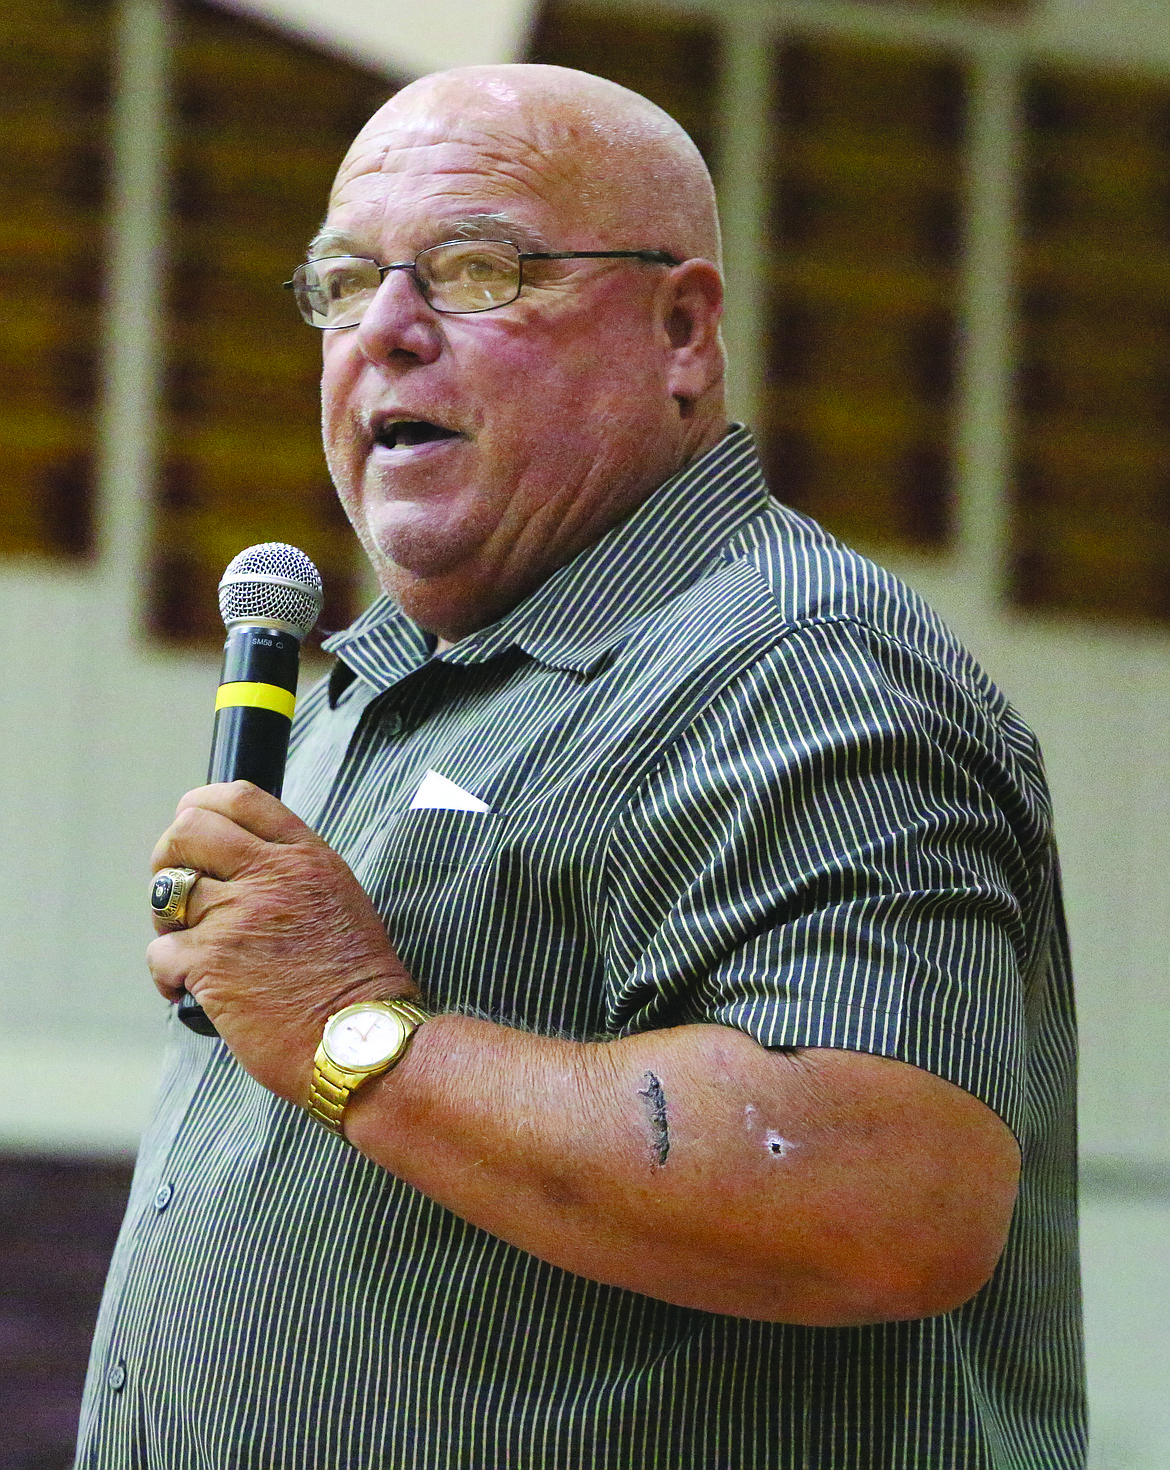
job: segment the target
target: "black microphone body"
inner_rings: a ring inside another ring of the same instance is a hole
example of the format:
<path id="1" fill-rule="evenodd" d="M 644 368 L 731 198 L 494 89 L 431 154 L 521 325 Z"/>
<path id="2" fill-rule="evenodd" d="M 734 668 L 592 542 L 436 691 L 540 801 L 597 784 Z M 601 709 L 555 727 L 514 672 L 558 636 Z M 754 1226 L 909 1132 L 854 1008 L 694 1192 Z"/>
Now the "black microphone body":
<path id="1" fill-rule="evenodd" d="M 245 779 L 278 798 L 281 794 L 298 677 L 300 640 L 293 634 L 277 628 L 239 624 L 228 631 L 217 701 L 208 774 L 208 783 Z"/>
<path id="2" fill-rule="evenodd" d="M 301 641 L 314 624 L 321 605 L 320 575 L 304 553 L 283 543 L 265 543 L 240 553 L 229 566 L 220 585 L 220 606 L 227 629 L 216 707 L 207 782 L 212 783 L 244 779 L 277 797 L 281 795 L 295 702 Z M 212 1022 L 192 995 L 184 994 L 178 1005 L 178 1017 L 190 1030 L 210 1037 L 218 1034 Z"/>

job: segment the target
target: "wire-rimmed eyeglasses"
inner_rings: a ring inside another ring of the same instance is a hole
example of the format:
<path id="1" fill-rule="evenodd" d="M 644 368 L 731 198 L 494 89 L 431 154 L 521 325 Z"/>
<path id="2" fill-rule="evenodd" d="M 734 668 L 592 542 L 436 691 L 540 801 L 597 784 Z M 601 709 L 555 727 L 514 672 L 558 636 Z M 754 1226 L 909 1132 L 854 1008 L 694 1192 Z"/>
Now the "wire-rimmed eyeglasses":
<path id="1" fill-rule="evenodd" d="M 524 262 L 531 260 L 636 259 L 652 264 L 679 265 L 679 259 L 663 250 L 524 252 L 510 242 L 495 240 L 464 240 L 444 242 L 420 251 L 413 260 L 384 265 L 370 259 L 351 256 L 324 257 L 299 266 L 284 287 L 293 290 L 300 313 L 308 324 L 325 330 L 356 326 L 389 271 L 408 271 L 421 295 L 436 313 L 463 314 L 487 311 L 509 304 L 520 295 Z"/>

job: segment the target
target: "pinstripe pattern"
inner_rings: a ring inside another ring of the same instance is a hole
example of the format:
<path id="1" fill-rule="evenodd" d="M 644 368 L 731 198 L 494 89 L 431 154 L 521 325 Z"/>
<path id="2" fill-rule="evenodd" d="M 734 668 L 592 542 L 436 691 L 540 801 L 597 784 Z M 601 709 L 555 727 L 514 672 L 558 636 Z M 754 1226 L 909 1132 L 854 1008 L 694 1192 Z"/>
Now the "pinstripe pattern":
<path id="1" fill-rule="evenodd" d="M 746 1322 L 675 1307 L 571 1276 L 491 1238 L 405 1187 L 252 1082 L 221 1044 L 172 1027 L 163 1095 L 141 1157 L 95 1340 L 77 1464 L 85 1470 L 370 1470 L 639 1470 L 875 1470 L 887 1467 L 1064 1470 L 1084 1464 L 1073 1128 L 1075 1031 L 1047 794 L 1033 737 L 952 636 L 904 586 L 767 497 L 748 435 L 737 430 L 501 622 L 434 660 L 422 635 L 382 603 L 333 644 L 342 662 L 298 709 L 286 798 L 351 862 L 432 1006 L 477 1009 L 508 1023 L 580 1037 L 704 1020 L 738 1026 L 768 1046 L 831 1046 L 882 1053 L 931 1070 L 985 1099 L 1021 1139 L 1025 1178 L 1007 1252 L 991 1283 L 959 1311 L 927 1320 L 836 1331 Z M 431 768 L 483 799 L 490 813 L 409 809 L 412 795 Z"/>

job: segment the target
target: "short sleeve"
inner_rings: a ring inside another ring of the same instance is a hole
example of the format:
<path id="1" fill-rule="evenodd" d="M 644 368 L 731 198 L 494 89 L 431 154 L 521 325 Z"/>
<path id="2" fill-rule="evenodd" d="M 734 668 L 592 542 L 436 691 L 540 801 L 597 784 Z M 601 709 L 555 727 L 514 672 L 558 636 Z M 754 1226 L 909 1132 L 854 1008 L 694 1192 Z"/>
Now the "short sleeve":
<path id="1" fill-rule="evenodd" d="M 702 1020 L 738 1027 L 769 1048 L 829 1047 L 877 1053 L 932 1071 L 979 1097 L 1019 1133 L 1026 988 L 1053 890 L 1051 823 L 1035 742 L 1011 710 L 909 647 L 856 623 L 840 621 L 794 629 L 705 709 L 641 784 L 616 823 L 608 850 L 608 989 L 613 1025 L 624 1032 Z"/>

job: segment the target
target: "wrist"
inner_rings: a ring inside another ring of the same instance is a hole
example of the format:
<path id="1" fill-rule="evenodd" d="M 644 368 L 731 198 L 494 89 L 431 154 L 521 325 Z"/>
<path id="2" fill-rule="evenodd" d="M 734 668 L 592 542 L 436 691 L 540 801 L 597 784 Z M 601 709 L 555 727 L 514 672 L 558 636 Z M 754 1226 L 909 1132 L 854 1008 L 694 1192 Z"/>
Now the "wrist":
<path id="1" fill-rule="evenodd" d="M 394 998 L 356 1002 L 337 1011 L 327 1019 L 316 1053 L 305 1107 L 312 1117 L 329 1130 L 341 1136 L 345 1112 L 352 1096 L 369 1081 L 390 1071 L 404 1058 L 417 1030 L 432 1017 L 412 1000 Z"/>

